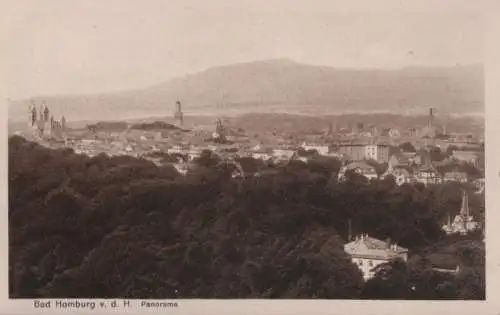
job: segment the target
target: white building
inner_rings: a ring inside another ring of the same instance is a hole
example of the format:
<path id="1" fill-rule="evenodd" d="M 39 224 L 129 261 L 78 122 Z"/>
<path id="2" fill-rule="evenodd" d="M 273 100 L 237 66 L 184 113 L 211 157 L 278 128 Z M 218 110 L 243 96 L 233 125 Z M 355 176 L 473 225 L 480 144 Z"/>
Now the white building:
<path id="1" fill-rule="evenodd" d="M 168 149 L 167 152 L 169 154 L 183 154 L 186 148 L 184 146 L 180 145 L 174 145 L 174 146 Z"/>
<path id="2" fill-rule="evenodd" d="M 412 182 L 413 178 L 412 172 L 411 168 L 407 167 L 397 166 L 396 167 L 388 169 L 381 177 L 381 179 L 384 179 L 389 176 L 393 176 L 396 184 L 400 186 L 401 185 Z"/>
<path id="3" fill-rule="evenodd" d="M 447 172 L 444 174 L 443 181 L 446 182 L 455 182 L 466 183 L 468 180 L 468 176 L 466 172 L 450 171 L 452 172 Z"/>
<path id="4" fill-rule="evenodd" d="M 426 185 L 431 184 L 437 184 L 442 182 L 442 177 L 430 161 L 427 161 L 427 162 L 420 166 L 414 175 L 416 181 L 422 183 Z"/>
<path id="5" fill-rule="evenodd" d="M 339 180 L 344 180 L 346 172 L 351 171 L 364 176 L 369 180 L 378 178 L 378 175 L 375 168 L 371 166 L 364 162 L 353 162 L 341 168 L 338 175 Z"/>
<path id="6" fill-rule="evenodd" d="M 330 150 L 329 146 L 317 145 L 308 145 L 305 143 L 304 142 L 301 146 L 303 149 L 307 151 L 311 150 L 315 150 L 319 153 L 318 154 L 325 156 L 329 154 Z"/>
<path id="7" fill-rule="evenodd" d="M 400 131 L 397 129 L 395 129 L 391 128 L 388 132 L 389 137 L 393 138 L 396 137 L 400 137 L 401 135 Z"/>
<path id="8" fill-rule="evenodd" d="M 370 159 L 377 160 L 378 156 L 378 146 L 376 145 L 366 145 L 365 148 L 365 153 L 366 159 Z"/>
<path id="9" fill-rule="evenodd" d="M 296 152 L 295 150 L 287 149 L 273 149 L 272 154 L 274 158 L 276 158 L 280 160 L 289 160 L 294 156 Z"/>
<path id="10" fill-rule="evenodd" d="M 399 258 L 406 262 L 408 258 L 408 250 L 396 244 L 393 244 L 370 237 L 366 234 L 363 234 L 355 239 L 355 240 L 344 245 L 345 252 L 350 255 L 353 263 L 357 265 L 362 272 L 365 281 L 373 277 L 374 275 L 374 268 L 382 264 L 389 262 L 394 259 Z"/>

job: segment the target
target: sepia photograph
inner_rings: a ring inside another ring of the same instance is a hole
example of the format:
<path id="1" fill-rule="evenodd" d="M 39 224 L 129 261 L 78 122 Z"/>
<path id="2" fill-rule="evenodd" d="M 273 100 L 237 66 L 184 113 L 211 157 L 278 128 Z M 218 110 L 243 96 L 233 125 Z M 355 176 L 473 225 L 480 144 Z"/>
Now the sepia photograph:
<path id="1" fill-rule="evenodd" d="M 482 8 L 472 1 L 388 1 L 378 2 L 318 1 L 205 1 L 75 1 L 51 0 L 19 4 L 19 14 L 11 17 L 2 59 L 6 61 L 8 145 L 8 291 L 10 299 L 74 299 L 128 299 L 159 300 L 195 299 L 436 300 L 486 300 L 485 193 L 485 87 Z"/>

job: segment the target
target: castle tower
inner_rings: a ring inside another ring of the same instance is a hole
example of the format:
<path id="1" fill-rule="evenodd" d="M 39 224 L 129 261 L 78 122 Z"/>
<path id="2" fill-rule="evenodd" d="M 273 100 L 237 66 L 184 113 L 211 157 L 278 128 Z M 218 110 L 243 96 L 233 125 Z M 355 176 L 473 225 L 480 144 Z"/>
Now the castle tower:
<path id="1" fill-rule="evenodd" d="M 216 125 L 216 129 L 214 133 L 214 138 L 219 141 L 223 143 L 226 139 L 225 130 L 224 132 L 224 127 L 220 118 L 217 121 Z"/>
<path id="2" fill-rule="evenodd" d="M 334 130 L 333 123 L 329 123 L 328 127 L 325 134 L 327 136 L 332 136 L 334 134 Z"/>
<path id="3" fill-rule="evenodd" d="M 175 110 L 174 119 L 177 124 L 182 125 L 183 123 L 183 118 L 182 105 L 180 101 L 178 99 L 176 102 L 176 106 Z"/>
<path id="4" fill-rule="evenodd" d="M 34 102 L 33 101 L 29 107 L 29 121 L 28 119 L 29 126 L 34 127 L 36 126 L 37 118 L 37 113 L 36 106 Z"/>
<path id="5" fill-rule="evenodd" d="M 46 122 L 48 122 L 50 118 L 50 113 L 49 109 L 46 105 L 44 101 L 43 105 L 44 109 L 43 110 L 43 120 Z"/>
<path id="6" fill-rule="evenodd" d="M 38 119 L 41 123 L 42 122 L 44 121 L 44 107 L 45 106 L 41 105 L 38 112 L 39 115 L 37 116 L 39 116 Z"/>
<path id="7" fill-rule="evenodd" d="M 66 125 L 66 120 L 64 116 L 62 116 L 61 121 L 61 127 L 63 132 L 65 131 Z"/>

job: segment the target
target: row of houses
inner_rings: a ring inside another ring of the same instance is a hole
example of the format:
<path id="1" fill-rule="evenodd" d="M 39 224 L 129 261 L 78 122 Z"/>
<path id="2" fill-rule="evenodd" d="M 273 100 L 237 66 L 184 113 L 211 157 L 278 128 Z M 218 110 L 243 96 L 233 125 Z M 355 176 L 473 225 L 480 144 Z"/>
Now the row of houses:
<path id="1" fill-rule="evenodd" d="M 356 161 L 348 164 L 342 167 L 338 175 L 339 180 L 345 180 L 347 172 L 353 172 L 363 176 L 370 180 L 379 178 L 382 179 L 392 176 L 398 185 L 402 185 L 406 183 L 411 183 L 436 184 L 450 182 L 454 182 L 465 183 L 470 181 L 467 172 L 451 171 L 441 174 L 432 163 L 428 162 L 423 164 L 402 164 L 390 165 L 388 169 L 382 174 L 377 173 L 377 171 L 375 167 L 363 161 Z M 484 187 L 484 183 L 481 187 L 481 181 L 479 180 L 477 184 L 478 188 Z"/>
<path id="2" fill-rule="evenodd" d="M 348 172 L 353 172 L 363 176 L 370 180 L 379 178 L 383 179 L 389 176 L 393 176 L 397 184 L 401 185 L 405 183 L 413 183 L 434 184 L 443 183 L 443 177 L 436 171 L 432 165 L 426 164 L 413 169 L 408 167 L 397 167 L 382 174 L 378 174 L 375 168 L 365 162 L 353 162 L 342 167 L 338 175 L 339 181 L 345 180 Z"/>
<path id="3" fill-rule="evenodd" d="M 379 178 L 385 178 L 390 175 L 394 177 L 399 185 L 406 183 L 418 182 L 426 184 L 448 182 L 468 182 L 467 172 L 451 171 L 441 175 L 428 157 L 418 153 L 402 152 L 391 155 L 389 159 L 387 146 L 378 144 L 341 146 L 339 151 L 346 153 L 332 152 L 328 146 L 316 146 L 303 144 L 299 149 L 292 147 L 271 148 L 258 145 L 243 151 L 235 147 L 224 147 L 212 145 L 204 146 L 176 145 L 166 150 L 167 154 L 178 154 L 186 156 L 188 161 L 198 158 L 204 150 L 216 152 L 225 158 L 244 157 L 245 156 L 267 161 L 279 162 L 288 161 L 294 159 L 306 162 L 315 154 L 338 158 L 344 161 L 353 161 L 343 166 L 338 175 L 339 179 L 344 179 L 347 171 L 353 171 L 370 179 Z M 374 166 L 368 164 L 366 160 L 381 161 L 387 161 L 388 169 L 382 174 L 378 174 Z M 309 154 L 310 150 L 316 153 Z M 467 158 L 465 162 L 471 162 Z"/>
<path id="4" fill-rule="evenodd" d="M 445 182 L 459 182 L 464 183 L 470 181 L 466 172 L 452 171 L 443 174 L 439 173 L 434 165 L 428 161 L 421 164 L 421 157 L 415 154 L 400 154 L 391 157 L 388 169 L 384 173 L 379 174 L 374 166 L 369 164 L 365 161 L 357 161 L 346 164 L 342 167 L 337 175 L 340 181 L 345 180 L 347 172 L 353 172 L 369 179 L 383 179 L 389 176 L 393 176 L 397 184 L 400 185 L 407 183 L 437 184 Z M 225 155 L 224 158 L 229 159 L 236 157 L 243 157 L 248 156 L 257 159 L 276 162 L 285 162 L 293 159 L 300 160 L 307 162 L 308 157 L 299 155 L 296 150 L 290 149 L 272 149 L 264 153 L 259 151 L 241 155 L 236 153 L 233 155 Z M 200 156 L 202 150 L 209 150 L 213 152 L 217 152 L 215 147 L 197 148 L 190 148 L 182 149 L 177 147 L 168 150 L 168 154 L 182 154 L 188 157 L 187 162 L 189 162 Z M 185 165 L 183 161 L 180 166 L 185 171 Z"/>
<path id="5" fill-rule="evenodd" d="M 379 163 L 393 163 L 396 161 L 390 161 L 396 159 L 400 160 L 403 159 L 410 160 L 416 164 L 420 164 L 422 159 L 422 154 L 426 154 L 425 149 L 419 153 L 413 152 L 403 152 L 397 155 L 391 154 L 391 146 L 386 143 L 374 143 L 358 141 L 351 141 L 346 143 L 341 143 L 335 146 L 315 145 L 308 145 L 304 143 L 301 147 L 305 150 L 313 150 L 324 156 L 340 156 L 347 160 L 354 161 L 373 160 Z M 480 162 L 481 158 L 484 154 L 482 151 L 474 149 L 458 149 L 452 151 L 449 159 L 451 160 L 470 164 L 476 167 L 480 167 Z"/>

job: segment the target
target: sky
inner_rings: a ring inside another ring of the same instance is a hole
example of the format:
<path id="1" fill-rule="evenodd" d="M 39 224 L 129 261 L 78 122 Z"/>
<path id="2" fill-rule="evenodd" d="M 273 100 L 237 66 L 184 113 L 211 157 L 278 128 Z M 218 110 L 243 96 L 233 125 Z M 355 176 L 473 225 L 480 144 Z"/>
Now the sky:
<path id="1" fill-rule="evenodd" d="M 408 66 L 450 66 L 461 64 L 481 63 L 483 59 L 483 37 L 481 11 L 477 1 L 463 0 L 379 0 L 375 1 L 297 0 L 201 0 L 197 1 L 181 0 L 46 0 L 42 1 L 12 0 L 2 10 L 0 30 L 0 60 L 5 68 L 6 96 L 11 99 L 24 98 L 38 95 L 61 94 L 96 93 L 145 87 L 163 82 L 171 78 L 199 71 L 219 65 L 278 58 L 286 58 L 303 63 L 348 68 L 396 68 Z"/>

